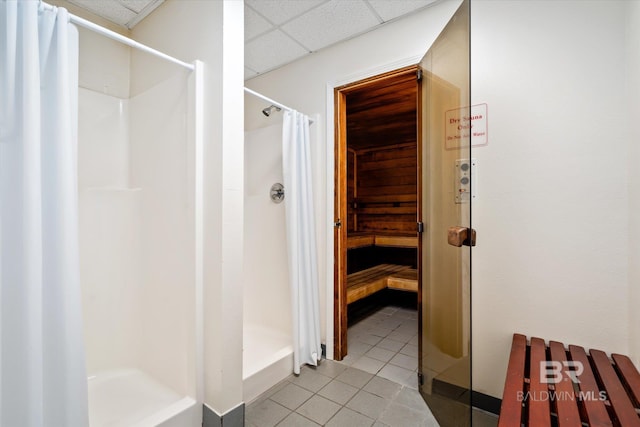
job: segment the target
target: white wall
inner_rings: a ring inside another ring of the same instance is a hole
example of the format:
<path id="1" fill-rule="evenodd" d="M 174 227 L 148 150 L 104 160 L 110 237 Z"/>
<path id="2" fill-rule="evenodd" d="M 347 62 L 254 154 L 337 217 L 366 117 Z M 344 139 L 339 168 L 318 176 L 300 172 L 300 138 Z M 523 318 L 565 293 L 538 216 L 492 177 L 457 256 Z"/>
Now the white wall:
<path id="1" fill-rule="evenodd" d="M 635 258 L 628 258 L 629 207 L 627 154 L 630 148 L 626 132 L 625 63 L 625 9 L 638 7 L 625 2 L 527 1 L 528 2 L 472 1 L 472 102 L 489 104 L 489 146 L 474 150 L 479 162 L 479 199 L 474 207 L 474 224 L 480 239 L 473 258 L 473 328 L 474 386 L 477 391 L 501 397 L 512 332 L 519 332 L 627 354 L 630 346 L 628 264 L 640 265 Z M 247 86 L 307 113 L 319 112 L 324 126 L 327 82 L 346 83 L 350 77 L 424 52 L 452 14 L 457 4 L 443 3 L 366 35 L 333 47 L 247 82 Z M 325 192 L 325 145 L 316 152 L 316 188 Z M 324 237 L 332 219 L 321 215 Z M 247 128 L 260 127 L 260 121 L 247 118 Z M 323 209 L 331 204 L 330 196 L 319 205 Z M 324 285 L 332 286 L 331 277 L 323 276 Z M 640 205 L 639 196 L 631 199 L 632 207 Z M 331 244 L 330 237 L 321 239 L 324 253 L 324 245 Z M 321 139 L 333 143 L 330 132 Z"/>
<path id="2" fill-rule="evenodd" d="M 80 263 L 83 307 L 83 323 L 88 375 L 94 375 L 103 370 L 138 367 L 135 348 L 139 338 L 139 330 L 130 326 L 138 316 L 141 253 L 139 227 L 139 192 L 129 190 L 129 181 L 129 47 L 79 28 L 80 41 L 79 70 L 79 118 L 78 163 Z"/>
<path id="3" fill-rule="evenodd" d="M 205 403 L 219 414 L 223 414 L 242 402 L 242 304 L 243 154 L 243 39 L 243 3 L 235 1 L 168 0 L 132 30 L 132 38 L 187 62 L 199 59 L 204 63 L 204 185 L 204 307 L 205 311 L 204 326 L 204 396 Z M 136 94 L 162 81 L 176 67 L 136 52 L 132 56 L 131 92 Z"/>
<path id="4" fill-rule="evenodd" d="M 276 204 L 272 202 L 269 196 L 270 187 L 277 182 L 282 183 L 282 127 L 281 118 L 274 114 L 271 118 L 272 122 L 270 126 L 245 133 L 245 157 L 244 170 L 245 174 L 244 255 L 244 324 L 256 324 L 275 329 L 291 337 L 291 310 L 287 310 L 291 297 L 288 270 L 284 203 Z"/>
<path id="5" fill-rule="evenodd" d="M 627 86 L 626 91 L 629 96 L 629 103 L 627 124 L 629 128 L 628 158 L 629 220 L 629 311 L 631 319 L 629 328 L 630 336 L 630 351 L 636 366 L 640 365 L 640 312 L 637 308 L 640 304 L 640 214 L 640 170 L 637 165 L 640 158 L 640 127 L 638 127 L 637 121 L 632 119 L 640 116 L 640 99 L 637 95 L 640 91 L 640 1 L 627 2 L 626 42 L 627 76 Z"/>
<path id="6" fill-rule="evenodd" d="M 327 216 L 327 210 L 333 203 L 332 188 L 327 198 L 327 162 L 332 162 L 333 145 L 329 148 L 331 156 L 327 158 L 327 140 L 332 143 L 333 131 L 325 126 L 332 126 L 333 116 L 327 124 L 327 108 L 332 106 L 332 100 L 327 105 L 327 83 L 341 84 L 407 65 L 407 60 L 419 61 L 457 8 L 459 1 L 449 1 L 434 5 L 407 18 L 393 22 L 369 33 L 312 54 L 300 60 L 246 82 L 246 86 L 308 115 L 318 114 L 318 118 L 312 126 L 317 129 L 319 143 L 313 145 L 314 184 L 320 273 L 321 325 L 323 342 L 327 343 L 327 353 L 331 358 L 333 353 L 332 322 L 333 317 L 332 298 L 326 296 L 333 293 L 332 263 L 327 271 L 327 259 L 331 260 L 333 256 L 327 256 L 327 250 L 333 250 L 333 241 L 327 238 L 328 232 L 332 239 L 333 214 Z M 247 96 L 245 112 L 246 129 L 250 130 L 264 126 L 268 121 L 259 112 L 266 106 L 264 101 Z M 257 245 L 261 236 L 254 236 Z M 250 244 L 251 237 L 247 237 L 246 244 Z"/>
<path id="7" fill-rule="evenodd" d="M 141 281 L 137 313 L 129 327 L 139 329 L 136 356 L 139 367 L 159 381 L 184 396 L 196 397 L 195 346 L 194 338 L 195 324 L 195 270 L 194 200 L 193 163 L 193 141 L 189 141 L 184 119 L 189 107 L 187 73 L 180 69 L 173 77 L 130 99 L 131 112 L 130 127 L 130 186 L 140 189 L 138 219 L 141 253 L 138 259 Z"/>
<path id="8" fill-rule="evenodd" d="M 79 135 L 78 154 L 79 158 L 78 167 L 79 188 L 100 187 L 127 187 L 129 182 L 129 101 L 87 89 L 79 88 L 79 112 L 78 129 Z"/>
<path id="9" fill-rule="evenodd" d="M 628 201 L 627 151 L 629 142 L 626 133 L 624 19 L 626 2 L 529 1 L 525 2 L 482 1 L 472 2 L 472 103 L 488 103 L 489 146 L 473 150 L 479 163 L 478 188 L 479 197 L 473 208 L 473 224 L 478 232 L 478 244 L 473 253 L 473 384 L 477 391 L 501 397 L 512 333 L 516 332 L 611 351 L 628 353 L 629 320 L 627 263 Z"/>
<path id="10" fill-rule="evenodd" d="M 87 373 L 89 377 L 111 370 L 141 368 L 139 357 L 139 343 L 142 336 L 138 321 L 141 316 L 140 304 L 142 295 L 141 265 L 142 255 L 140 228 L 140 192 L 123 188 L 99 189 L 80 188 L 79 209 L 80 274 L 82 289 L 83 324 Z"/>
<path id="11" fill-rule="evenodd" d="M 125 99 L 129 98 L 130 74 L 130 59 L 131 49 L 125 45 L 89 30 L 79 27 L 80 38 L 79 43 L 80 52 L 79 59 L 79 86 L 104 94 Z"/>

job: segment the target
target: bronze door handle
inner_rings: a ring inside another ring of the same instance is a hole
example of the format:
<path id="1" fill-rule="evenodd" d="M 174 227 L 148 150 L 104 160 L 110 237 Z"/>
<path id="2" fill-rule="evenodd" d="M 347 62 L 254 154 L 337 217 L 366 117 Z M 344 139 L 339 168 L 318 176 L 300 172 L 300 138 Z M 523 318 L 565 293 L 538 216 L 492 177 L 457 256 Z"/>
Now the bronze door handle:
<path id="1" fill-rule="evenodd" d="M 472 229 L 466 227 L 458 226 L 453 226 L 448 228 L 447 234 L 448 244 L 456 247 L 467 246 L 476 246 L 476 231 Z"/>

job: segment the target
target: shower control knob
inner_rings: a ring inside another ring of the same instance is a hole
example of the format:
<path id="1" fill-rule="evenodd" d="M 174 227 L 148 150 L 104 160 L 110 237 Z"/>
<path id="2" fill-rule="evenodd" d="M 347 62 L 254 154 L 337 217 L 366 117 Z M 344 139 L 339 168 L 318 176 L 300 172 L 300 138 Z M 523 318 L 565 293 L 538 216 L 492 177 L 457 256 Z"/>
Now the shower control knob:
<path id="1" fill-rule="evenodd" d="M 273 202 L 277 204 L 282 202 L 283 201 L 285 196 L 284 187 L 281 183 L 274 183 L 270 189 L 270 197 Z"/>

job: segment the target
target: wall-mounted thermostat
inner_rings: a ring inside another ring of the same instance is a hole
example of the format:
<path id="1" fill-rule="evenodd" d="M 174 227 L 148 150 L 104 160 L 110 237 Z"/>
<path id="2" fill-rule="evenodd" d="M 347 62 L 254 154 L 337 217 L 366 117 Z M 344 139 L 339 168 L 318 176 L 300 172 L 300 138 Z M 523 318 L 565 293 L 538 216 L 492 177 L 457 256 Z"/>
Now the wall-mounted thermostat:
<path id="1" fill-rule="evenodd" d="M 466 203 L 477 198 L 477 160 L 472 158 L 473 159 L 459 159 L 455 161 L 455 169 L 454 176 L 455 184 L 454 188 L 455 194 L 455 203 Z"/>

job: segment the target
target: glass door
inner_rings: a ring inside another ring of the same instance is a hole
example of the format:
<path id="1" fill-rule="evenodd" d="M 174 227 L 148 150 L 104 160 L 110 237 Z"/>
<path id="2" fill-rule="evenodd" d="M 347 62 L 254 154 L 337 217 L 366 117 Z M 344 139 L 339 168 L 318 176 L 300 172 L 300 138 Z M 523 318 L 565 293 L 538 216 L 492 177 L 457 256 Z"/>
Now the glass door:
<path id="1" fill-rule="evenodd" d="M 420 184 L 419 193 L 420 219 L 419 269 L 421 288 L 419 295 L 420 317 L 419 368 L 420 391 L 441 426 L 465 426 L 471 424 L 471 246 L 475 237 L 471 227 L 471 184 L 473 163 L 471 156 L 469 1 L 465 0 L 420 63 L 421 77 L 419 100 L 419 130 Z"/>

